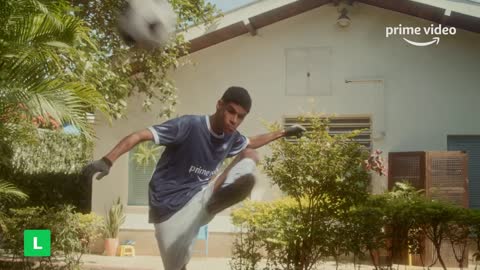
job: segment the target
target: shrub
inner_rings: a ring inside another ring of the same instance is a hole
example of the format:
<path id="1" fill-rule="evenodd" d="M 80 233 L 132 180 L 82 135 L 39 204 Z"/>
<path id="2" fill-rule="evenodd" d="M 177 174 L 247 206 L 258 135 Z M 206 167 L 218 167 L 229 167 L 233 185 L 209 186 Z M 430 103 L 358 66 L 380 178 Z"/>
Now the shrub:
<path id="1" fill-rule="evenodd" d="M 27 269 L 34 261 L 41 264 L 39 266 L 49 269 L 63 268 L 72 269 L 79 266 L 82 255 L 88 252 L 89 244 L 101 235 L 102 219 L 94 214 L 90 214 L 86 215 L 75 212 L 73 206 L 62 206 L 55 208 L 33 207 L 18 209 L 11 209 L 9 217 L 5 220 L 6 230 L 3 236 L 3 243 L 2 247 L 6 253 L 12 255 L 13 260 L 21 260 L 16 265 Z M 23 257 L 23 232 L 28 229 L 48 229 L 51 233 L 51 256 L 38 258 L 27 257 Z"/>

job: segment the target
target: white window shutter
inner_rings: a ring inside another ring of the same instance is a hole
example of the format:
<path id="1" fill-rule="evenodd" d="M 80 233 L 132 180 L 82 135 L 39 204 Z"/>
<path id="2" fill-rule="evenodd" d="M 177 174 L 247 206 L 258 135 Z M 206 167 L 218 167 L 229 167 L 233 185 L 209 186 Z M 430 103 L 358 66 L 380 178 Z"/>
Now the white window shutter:
<path id="1" fill-rule="evenodd" d="M 336 116 L 334 117 L 328 117 L 329 121 L 328 126 L 328 132 L 331 136 L 349 133 L 356 130 L 363 130 L 359 135 L 354 138 L 355 141 L 363 145 L 369 149 L 372 147 L 371 130 L 372 127 L 371 118 L 367 116 Z M 297 117 L 286 117 L 284 120 L 284 127 L 286 128 L 294 125 L 299 124 L 305 127 L 307 131 L 311 130 L 311 119 L 307 118 L 301 122 L 298 121 Z M 290 138 L 288 139 L 294 141 L 294 138 Z"/>

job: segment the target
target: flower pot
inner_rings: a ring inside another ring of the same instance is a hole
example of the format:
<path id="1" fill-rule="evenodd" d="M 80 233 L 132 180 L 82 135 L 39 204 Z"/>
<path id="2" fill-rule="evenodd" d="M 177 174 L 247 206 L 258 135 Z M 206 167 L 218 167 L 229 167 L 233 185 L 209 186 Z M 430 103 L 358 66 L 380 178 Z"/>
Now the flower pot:
<path id="1" fill-rule="evenodd" d="M 119 239 L 117 238 L 106 238 L 104 242 L 105 255 L 108 256 L 116 256 L 116 254 L 119 244 Z"/>

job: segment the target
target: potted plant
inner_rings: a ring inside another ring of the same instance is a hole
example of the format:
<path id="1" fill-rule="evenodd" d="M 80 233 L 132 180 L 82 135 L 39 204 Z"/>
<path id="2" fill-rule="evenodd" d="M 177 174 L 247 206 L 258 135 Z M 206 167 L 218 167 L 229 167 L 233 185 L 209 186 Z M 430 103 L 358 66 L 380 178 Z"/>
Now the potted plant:
<path id="1" fill-rule="evenodd" d="M 113 204 L 109 210 L 106 217 L 105 222 L 105 229 L 104 227 L 105 239 L 104 245 L 105 249 L 105 254 L 108 256 L 115 256 L 119 243 L 118 235 L 120 227 L 125 221 L 125 217 L 123 205 L 119 197 Z"/>

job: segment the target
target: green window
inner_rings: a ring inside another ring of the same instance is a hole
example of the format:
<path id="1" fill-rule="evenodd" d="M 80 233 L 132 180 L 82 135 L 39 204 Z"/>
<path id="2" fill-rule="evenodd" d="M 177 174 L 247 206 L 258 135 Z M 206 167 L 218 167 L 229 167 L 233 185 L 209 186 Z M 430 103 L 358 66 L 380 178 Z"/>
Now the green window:
<path id="1" fill-rule="evenodd" d="M 140 144 L 129 152 L 128 171 L 129 171 L 128 180 L 129 184 L 128 189 L 128 205 L 148 205 L 148 185 L 162 151 L 163 151 L 163 147 L 156 145 L 152 142 L 146 142 Z"/>

